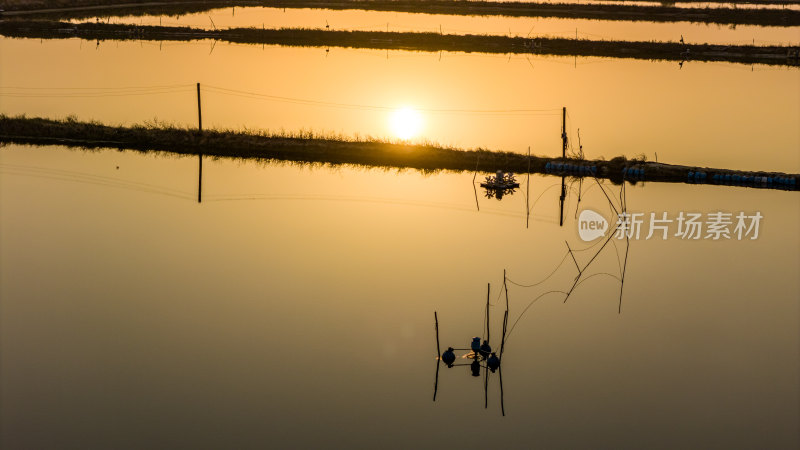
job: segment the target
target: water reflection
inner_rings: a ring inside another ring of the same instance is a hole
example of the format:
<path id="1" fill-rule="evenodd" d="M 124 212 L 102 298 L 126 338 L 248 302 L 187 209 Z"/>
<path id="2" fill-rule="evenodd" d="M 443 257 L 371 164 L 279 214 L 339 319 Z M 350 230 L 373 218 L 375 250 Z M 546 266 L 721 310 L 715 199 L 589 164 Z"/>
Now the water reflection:
<path id="1" fill-rule="evenodd" d="M 517 181 L 513 173 L 509 172 L 508 173 L 498 170 L 495 175 L 485 177 L 485 181 L 479 184 L 481 187 L 485 189 L 485 196 L 488 198 L 495 198 L 500 201 L 504 195 L 512 195 L 520 185 Z"/>
<path id="2" fill-rule="evenodd" d="M 686 64 L 679 73 L 677 64 L 579 57 L 576 70 L 572 58 L 544 57 L 512 58 L 473 54 L 424 55 L 405 52 L 386 52 L 333 49 L 328 60 L 320 49 L 244 46 L 219 43 L 211 56 L 208 45 L 196 43 L 172 45 L 126 42 L 103 45 L 97 51 L 83 47 L 75 40 L 0 39 L 0 54 L 16 64 L 0 64 L 2 85 L 33 88 L 17 96 L 4 90 L 0 105 L 3 113 L 59 117 L 73 114 L 79 119 L 128 124 L 154 119 L 181 126 L 197 126 L 195 82 L 203 82 L 203 123 L 209 128 L 306 131 L 385 138 L 393 136 L 387 120 L 393 110 L 405 104 L 425 113 L 425 128 L 418 138 L 459 147 L 522 151 L 531 145 L 533 154 L 556 155 L 560 147 L 561 106 L 570 106 L 567 123 L 570 136 L 579 125 L 588 158 L 658 153 L 658 160 L 683 164 L 757 170 L 797 171 L 800 164 L 796 150 L 800 142 L 795 125 L 800 118 L 796 69 L 750 68 L 726 64 Z M 761 148 L 763 132 L 770 133 L 770 145 L 755 153 L 751 148 Z M 341 105 L 373 105 L 386 109 L 351 109 Z M 673 124 L 681 133 L 665 132 L 664 124 Z M 217 90 L 210 86 L 235 87 L 237 92 Z M 502 82 L 486 84 L 486 79 L 494 79 L 502 73 Z M 352 67 L 358 67 L 360 76 L 352 77 Z M 301 103 L 278 98 L 314 100 Z M 233 66 L 243 68 L 235 73 L 224 68 Z M 52 78 L 53 72 L 60 74 L 57 84 Z M 276 61 L 282 70 L 273 70 Z"/>
<path id="3" fill-rule="evenodd" d="M 501 414 L 505 416 L 503 383 L 502 378 L 502 360 L 508 337 L 532 306 L 542 298 L 555 294 L 563 295 L 563 303 L 566 303 L 580 285 L 593 278 L 600 276 L 606 276 L 619 281 L 618 314 L 622 314 L 622 308 L 625 277 L 627 270 L 630 242 L 629 236 L 625 233 L 624 257 L 621 253 L 614 239 L 622 236 L 617 228 L 628 226 L 628 222 L 623 222 L 614 229 L 607 228 L 603 234 L 604 238 L 586 248 L 578 249 L 574 248 L 565 240 L 566 252 L 550 273 L 538 282 L 531 284 L 524 284 L 511 280 L 504 271 L 502 288 L 496 300 L 505 294 L 505 308 L 502 325 L 499 352 L 494 352 L 490 344 L 491 334 L 491 284 L 488 285 L 484 321 L 485 327 L 483 337 L 473 337 L 470 347 L 464 348 L 449 347 L 442 353 L 440 347 L 438 312 L 434 312 L 437 354 L 433 402 L 438 394 L 440 368 L 442 364 L 448 369 L 456 367 L 469 367 L 471 376 L 479 377 L 482 369 L 484 373 L 484 408 L 488 407 L 488 388 L 490 373 L 499 373 Z M 533 298 L 521 311 L 509 329 L 509 297 L 508 282 L 522 289 L 534 289 L 551 279 L 562 267 L 567 260 L 572 261 L 577 272 L 570 284 L 558 289 L 547 290 Z M 602 191 L 610 209 L 619 216 L 627 217 L 627 200 L 625 183 L 619 186 L 619 194 L 610 196 L 605 187 L 598 179 L 594 178 L 595 186 Z M 618 264 L 619 273 L 615 274 L 603 269 L 590 271 L 607 248 L 613 248 L 614 259 Z M 562 176 L 559 200 L 559 226 L 563 226 L 565 217 L 564 209 L 566 198 L 574 190 L 566 185 L 566 177 Z M 583 184 L 582 179 L 578 178 L 576 213 L 580 207 Z M 590 252 L 584 263 L 580 264 L 576 253 Z M 466 352 L 461 355 L 459 359 L 471 359 L 471 362 L 457 363 L 457 351 Z M 503 175 L 499 171 L 495 179 Z"/>
<path id="4" fill-rule="evenodd" d="M 484 34 L 539 37 L 552 37 L 601 40 L 667 41 L 676 42 L 681 34 L 691 43 L 781 45 L 798 43 L 798 27 L 787 27 L 740 25 L 733 26 L 684 22 L 656 22 L 613 20 L 567 19 L 536 17 L 470 16 L 373 11 L 311 9 L 290 9 L 255 7 L 238 8 L 233 15 L 231 8 L 215 9 L 206 12 L 187 14 L 175 17 L 151 15 L 102 18 L 103 22 L 168 26 L 188 26 L 207 29 L 236 27 L 297 28 L 310 28 L 344 30 L 409 32 L 429 32 L 451 34 Z"/>
<path id="5" fill-rule="evenodd" d="M 277 440 L 312 449 L 338 439 L 352 447 L 433 445 L 475 447 L 475 433 L 441 433 L 480 420 L 503 448 L 646 448 L 651 436 L 664 434 L 664 446 L 677 448 L 700 441 L 715 447 L 797 448 L 797 364 L 797 317 L 798 227 L 797 193 L 662 183 L 627 185 L 628 204 L 663 210 L 758 209 L 769 219 L 769 230 L 755 242 L 636 241 L 625 281 L 625 314 L 614 312 L 620 282 L 599 275 L 575 288 L 566 305 L 563 294 L 549 293 L 531 306 L 507 337 L 500 369 L 509 415 L 497 414 L 499 372 L 472 378 L 470 368 L 439 366 L 439 390 L 435 404 L 430 397 L 431 309 L 441 313 L 441 352 L 449 346 L 467 348 L 473 336 L 483 337 L 486 280 L 500 287 L 500 267 L 508 267 L 510 328 L 529 302 L 550 290 L 568 291 L 578 270 L 563 241 L 567 240 L 581 268 L 603 242 L 587 250 L 573 243 L 572 219 L 578 183 L 567 177 L 563 228 L 556 218 L 561 177 L 532 176 L 530 189 L 536 218 L 528 232 L 520 226 L 524 188 L 501 202 L 487 202 L 478 214 L 466 186 L 471 174 L 445 172 L 432 175 L 343 167 L 329 168 L 203 158 L 203 208 L 196 207 L 197 159 L 130 152 L 88 151 L 10 145 L 0 151 L 4 167 L 31 166 L 130 181 L 182 191 L 181 198 L 29 176 L 0 175 L 3 338 L 3 448 L 60 448 L 65 441 L 84 442 L 91 448 L 147 447 L 154 440 L 192 448 L 252 448 Z M 594 181 L 585 179 L 580 207 L 611 208 Z M 616 274 L 613 238 L 582 278 L 604 270 Z M 504 300 L 492 289 L 491 347 L 497 351 Z M 289 361 L 280 372 L 269 358 L 252 358 L 278 342 Z M 206 197 L 235 198 L 256 194 L 267 200 L 206 202 Z M 556 275 L 533 288 L 516 287 L 543 279 L 565 257 Z M 586 418 L 587 433 L 573 433 L 575 417 Z M 603 186 L 618 207 L 619 186 Z M 319 433 L 303 433 L 312 414 Z M 710 424 L 698 438 L 696 424 Z M 129 423 L 143 433 L 131 438 Z"/>
<path id="6" fill-rule="evenodd" d="M 439 370 L 442 363 L 449 369 L 456 367 L 469 367 L 471 376 L 476 378 L 480 377 L 482 368 L 484 373 L 484 408 L 488 408 L 488 390 L 490 374 L 498 373 L 499 377 L 501 414 L 505 416 L 503 383 L 502 378 L 502 359 L 508 322 L 508 292 L 504 282 L 504 290 L 506 294 L 506 309 L 504 315 L 499 351 L 494 352 L 490 344 L 491 331 L 490 310 L 491 284 L 487 284 L 487 295 L 484 321 L 485 325 L 485 333 L 483 338 L 477 336 L 472 338 L 469 348 L 458 348 L 448 347 L 444 354 L 440 350 L 438 312 L 434 312 L 437 351 L 437 363 L 436 368 L 433 401 L 435 402 L 438 391 L 439 381 Z M 460 359 L 471 359 L 472 362 L 456 363 L 456 351 L 468 351 L 468 353 L 462 354 Z"/>

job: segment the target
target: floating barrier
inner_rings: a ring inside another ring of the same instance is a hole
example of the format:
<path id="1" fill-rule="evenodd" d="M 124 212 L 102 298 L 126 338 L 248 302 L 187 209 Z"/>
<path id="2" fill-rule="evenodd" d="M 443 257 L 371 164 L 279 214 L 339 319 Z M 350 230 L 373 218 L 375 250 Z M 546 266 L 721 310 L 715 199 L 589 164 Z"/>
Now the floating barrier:
<path id="1" fill-rule="evenodd" d="M 704 183 L 708 180 L 708 175 L 706 172 L 696 171 L 689 171 L 688 176 L 688 183 Z"/>
<path id="2" fill-rule="evenodd" d="M 556 162 L 548 162 L 545 166 L 545 173 L 567 174 L 577 176 L 597 176 L 597 166 L 591 166 L 584 164 L 576 164 Z"/>
<path id="3" fill-rule="evenodd" d="M 640 167 L 626 167 L 622 169 L 622 175 L 623 179 L 628 180 L 645 180 L 645 170 Z"/>
<path id="4" fill-rule="evenodd" d="M 788 176 L 763 176 L 750 173 L 718 172 L 716 173 L 700 169 L 690 169 L 686 175 L 686 182 L 692 184 L 710 184 L 744 186 L 785 190 L 798 190 L 798 177 Z M 544 169 L 545 173 L 565 176 L 566 175 L 579 177 L 586 176 L 596 177 L 598 173 L 597 165 L 579 164 L 568 162 L 551 161 L 546 163 Z M 647 172 L 643 166 L 625 166 L 621 171 L 622 179 L 630 181 L 641 181 L 646 180 Z M 654 178 L 659 179 L 658 173 Z"/>
<path id="5" fill-rule="evenodd" d="M 796 177 L 784 176 L 765 176 L 749 174 L 733 173 L 715 173 L 709 179 L 711 184 L 757 187 L 767 187 L 775 189 L 790 190 L 796 190 L 798 185 Z M 689 171 L 687 180 L 691 183 L 706 182 L 707 174 L 699 171 Z"/>

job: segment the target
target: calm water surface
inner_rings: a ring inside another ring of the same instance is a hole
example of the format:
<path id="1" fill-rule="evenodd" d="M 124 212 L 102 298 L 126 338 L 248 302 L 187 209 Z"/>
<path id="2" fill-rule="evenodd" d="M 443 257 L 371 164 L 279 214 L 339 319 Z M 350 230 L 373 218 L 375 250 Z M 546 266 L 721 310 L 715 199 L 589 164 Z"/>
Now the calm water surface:
<path id="1" fill-rule="evenodd" d="M 609 203 L 594 183 L 571 183 L 563 227 L 558 226 L 560 178 L 534 176 L 530 182 L 531 223 L 526 229 L 524 189 L 499 201 L 474 194 L 471 173 L 423 173 L 346 167 L 331 168 L 206 159 L 203 169 L 203 203 L 197 203 L 197 158 L 9 145 L 0 150 L 0 387 L 3 448 L 85 448 L 442 447 L 485 447 L 487 442 L 470 431 L 480 426 L 498 447 L 595 448 L 797 448 L 800 398 L 799 213 L 798 193 L 740 188 L 647 183 L 626 188 L 629 212 L 759 212 L 764 216 L 758 240 L 687 241 L 676 238 L 631 241 L 621 314 L 617 313 L 620 283 L 610 276 L 595 276 L 577 288 L 566 304 L 557 293 L 532 301 L 546 291 L 568 289 L 576 273 L 565 246 L 585 249 L 576 232 L 575 211 L 589 207 L 611 218 Z M 489 379 L 489 408 L 484 410 L 483 383 L 458 367 L 440 372 L 438 400 L 432 403 L 435 362 L 433 311 L 438 311 L 442 344 L 463 347 L 482 330 L 486 283 L 492 283 L 492 327 L 498 332 L 504 305 L 498 296 L 504 268 L 513 282 L 532 285 L 557 268 L 553 276 L 534 288 L 509 287 L 512 322 L 520 319 L 509 338 L 503 365 L 506 418 L 500 415 L 497 377 Z M 624 243 L 605 249 L 589 271 L 619 275 Z M 594 250 L 584 250 L 576 256 L 584 264 Z M 616 198 L 620 187 L 605 187 Z"/>
<path id="2" fill-rule="evenodd" d="M 84 42 L 76 39 L 48 41 L 0 38 L 0 113 L 55 117 L 75 116 L 110 124 L 158 121 L 193 127 L 197 124 L 196 82 L 201 82 L 204 126 L 237 129 L 304 130 L 396 139 L 392 118 L 399 107 L 418 110 L 421 128 L 413 140 L 426 140 L 459 147 L 481 147 L 525 153 L 530 145 L 534 154 L 560 155 L 561 106 L 567 107 L 569 136 L 575 149 L 580 141 L 588 158 L 641 155 L 664 162 L 739 169 L 800 172 L 800 134 L 796 131 L 800 118 L 800 72 L 794 68 L 715 63 L 677 63 L 595 58 L 501 56 L 484 54 L 391 52 L 370 50 L 307 48 L 203 43 L 169 44 L 126 42 Z"/>
<path id="3" fill-rule="evenodd" d="M 641 239 L 630 242 L 620 314 L 620 280 L 627 245 L 614 240 L 600 253 L 566 304 L 558 291 L 569 290 L 578 271 L 566 251 L 568 244 L 584 265 L 599 247 L 579 240 L 575 215 L 587 207 L 614 221 L 604 188 L 619 209 L 620 186 L 568 179 L 563 226 L 559 226 L 561 178 L 537 176 L 503 201 L 486 198 L 468 173 L 439 173 L 204 159 L 202 203 L 198 203 L 198 158 L 124 152 L 6 145 L 0 157 L 0 448 L 315 448 L 319 447 L 680 448 L 797 448 L 800 444 L 800 202 L 797 193 L 732 187 L 647 183 L 624 188 L 629 212 L 762 214 L 758 240 Z M 392 119 L 400 107 L 417 111 L 421 127 L 411 140 L 551 155 L 560 154 L 561 106 L 568 107 L 568 131 L 574 150 L 581 143 L 587 158 L 640 155 L 666 162 L 754 170 L 800 171 L 800 86 L 797 69 L 718 63 L 673 63 L 594 58 L 533 57 L 193 43 L 46 41 L 0 38 L 0 113 L 96 120 L 112 125 L 155 121 L 196 127 L 196 83 L 201 82 L 204 127 L 323 132 L 399 139 Z M 504 304 L 500 289 L 506 269 L 512 329 L 502 362 L 506 417 L 500 415 L 498 376 L 489 379 L 488 408 L 484 409 L 483 378 L 473 379 L 464 367 L 440 370 L 437 401 L 432 401 L 436 360 L 433 312 L 438 311 L 442 346 L 466 347 L 471 337 L 482 334 L 487 283 L 491 283 L 492 343 L 496 348 Z M 371 23 L 353 12 L 304 11 L 296 26 L 363 27 Z M 211 12 L 218 27 L 267 22 L 268 9 Z M 439 26 L 393 13 L 387 22 L 410 27 Z M 507 21 L 492 28 L 477 18 L 486 33 L 506 33 Z M 526 35 L 531 25 L 520 23 L 513 33 Z M 179 20 L 209 20 L 196 14 Z"/>
<path id="4" fill-rule="evenodd" d="M 189 26 L 208 29 L 234 27 L 301 28 L 324 28 L 328 26 L 333 29 L 404 32 L 443 32 L 449 34 L 496 34 L 516 36 L 576 38 L 598 40 L 661 41 L 678 42 L 682 36 L 686 43 L 782 45 L 798 45 L 800 41 L 800 27 L 768 27 L 745 25 L 734 26 L 683 22 L 664 23 L 660 22 L 627 21 L 489 16 L 469 16 L 349 10 L 294 9 L 248 7 L 216 9 L 204 12 L 177 16 L 131 16 L 102 18 L 112 23 L 135 23 L 144 25 Z"/>

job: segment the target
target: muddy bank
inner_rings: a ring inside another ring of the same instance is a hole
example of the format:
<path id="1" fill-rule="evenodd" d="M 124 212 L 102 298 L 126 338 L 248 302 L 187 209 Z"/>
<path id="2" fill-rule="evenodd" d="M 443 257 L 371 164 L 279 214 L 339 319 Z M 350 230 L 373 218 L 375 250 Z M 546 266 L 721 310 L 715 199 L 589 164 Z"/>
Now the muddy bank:
<path id="1" fill-rule="evenodd" d="M 244 158 L 330 164 L 346 164 L 390 168 L 408 168 L 426 171 L 450 170 L 455 171 L 475 171 L 476 165 L 481 172 L 503 171 L 521 173 L 540 173 L 560 176 L 605 178 L 617 183 L 626 180 L 633 183 L 647 181 L 732 185 L 788 190 L 798 190 L 800 175 L 777 172 L 753 172 L 666 164 L 634 160 L 618 157 L 608 160 L 586 160 L 523 155 L 516 153 L 481 149 L 469 150 L 377 141 L 360 141 L 309 135 L 286 136 L 233 131 L 212 130 L 204 131 L 176 128 L 158 128 L 141 126 L 125 127 L 113 127 L 95 123 L 67 120 L 59 121 L 39 118 L 9 117 L 0 115 L 0 143 L 10 143 L 40 145 L 60 145 L 85 148 L 110 148 L 192 155 L 202 154 L 215 157 Z"/>
<path id="2" fill-rule="evenodd" d="M 798 66 L 800 48 L 783 46 L 723 45 L 654 42 L 600 41 L 553 38 L 529 38 L 485 35 L 453 35 L 433 33 L 417 33 L 362 31 L 331 31 L 315 29 L 283 29 L 233 28 L 221 30 L 208 30 L 186 27 L 141 26 L 134 25 L 93 23 L 74 24 L 67 22 L 14 20 L 0 22 L 0 36 L 45 39 L 61 39 L 73 37 L 89 40 L 195 41 L 205 39 L 245 44 L 269 44 L 289 46 L 335 47 L 402 50 L 436 52 L 442 51 L 577 56 L 587 56 L 682 61 L 725 61 L 741 63 Z"/>

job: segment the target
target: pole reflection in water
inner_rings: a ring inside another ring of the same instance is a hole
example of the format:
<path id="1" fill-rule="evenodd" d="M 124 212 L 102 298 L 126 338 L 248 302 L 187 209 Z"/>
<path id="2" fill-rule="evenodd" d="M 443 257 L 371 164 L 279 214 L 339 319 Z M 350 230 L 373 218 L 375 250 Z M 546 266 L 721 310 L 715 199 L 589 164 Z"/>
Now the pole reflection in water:
<path id="1" fill-rule="evenodd" d="M 198 195 L 197 199 L 198 203 L 202 203 L 202 165 L 203 155 L 199 153 L 198 158 Z"/>
<path id="2" fill-rule="evenodd" d="M 473 337 L 469 348 L 457 348 L 450 347 L 443 353 L 438 353 L 435 379 L 433 400 L 435 401 L 438 390 L 438 383 L 440 363 L 444 363 L 448 368 L 469 366 L 471 377 L 480 377 L 481 369 L 484 369 L 484 407 L 488 409 L 488 389 L 490 373 L 499 373 L 501 414 L 505 416 L 501 363 L 504 350 L 508 319 L 508 300 L 507 287 L 504 280 L 503 289 L 506 293 L 506 308 L 504 315 L 499 354 L 493 350 L 490 344 L 491 329 L 490 322 L 490 305 L 491 285 L 487 283 L 487 297 L 485 315 L 486 330 L 485 328 L 485 340 L 480 337 Z M 471 363 L 455 364 L 456 358 L 455 351 L 469 351 L 462 355 L 460 359 L 472 359 Z M 434 311 L 437 348 L 439 352 L 438 313 Z"/>
<path id="3" fill-rule="evenodd" d="M 552 272 L 539 282 L 532 284 L 517 283 L 508 278 L 505 269 L 503 275 L 503 285 L 500 295 L 505 294 L 505 307 L 499 352 L 493 352 L 490 343 L 490 302 L 491 286 L 488 287 L 485 315 L 485 339 L 481 342 L 481 337 L 473 337 L 469 348 L 458 348 L 448 347 L 444 353 L 440 352 L 439 339 L 438 312 L 434 312 L 437 352 L 437 358 L 433 400 L 436 401 L 440 368 L 442 363 L 448 368 L 469 366 L 471 377 L 480 377 L 481 368 L 484 370 L 484 406 L 488 409 L 488 389 L 490 374 L 498 373 L 499 382 L 501 414 L 505 416 L 503 383 L 502 378 L 502 359 L 508 337 L 530 307 L 540 299 L 550 294 L 562 294 L 564 304 L 578 287 L 587 280 L 596 276 L 605 275 L 617 279 L 620 283 L 620 288 L 618 314 L 621 313 L 624 280 L 629 255 L 630 239 L 625 232 L 626 245 L 624 253 L 624 262 L 620 262 L 619 254 L 614 243 L 616 260 L 619 264 L 619 276 L 606 272 L 597 272 L 587 275 L 588 270 L 616 235 L 618 230 L 608 228 L 606 238 L 582 249 L 575 249 L 566 241 L 567 252 Z M 568 290 L 549 290 L 537 296 L 525 306 L 510 328 L 508 327 L 509 317 L 509 299 L 508 282 L 520 288 L 533 288 L 543 283 L 555 275 L 568 258 L 572 260 L 578 272 Z M 615 205 L 605 186 L 596 179 L 598 189 L 602 190 L 609 203 L 610 209 L 625 217 L 627 210 L 624 182 L 620 188 L 619 205 Z M 565 179 L 562 175 L 559 199 L 560 220 L 558 225 L 563 227 L 564 217 L 564 206 L 568 191 L 572 193 L 572 188 L 567 189 Z M 575 253 L 590 250 L 596 247 L 601 241 L 602 245 L 592 255 L 584 265 L 580 264 Z M 460 359 L 472 359 L 469 363 L 457 363 L 456 351 L 465 351 Z M 582 192 L 577 192 L 579 206 Z M 579 191 L 583 189 L 583 183 L 580 179 Z"/>

